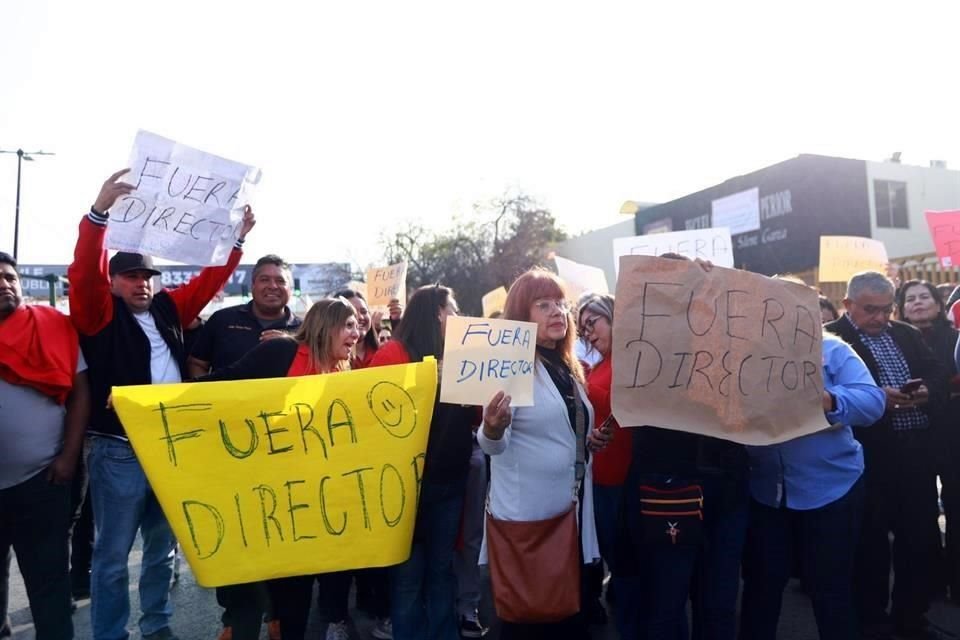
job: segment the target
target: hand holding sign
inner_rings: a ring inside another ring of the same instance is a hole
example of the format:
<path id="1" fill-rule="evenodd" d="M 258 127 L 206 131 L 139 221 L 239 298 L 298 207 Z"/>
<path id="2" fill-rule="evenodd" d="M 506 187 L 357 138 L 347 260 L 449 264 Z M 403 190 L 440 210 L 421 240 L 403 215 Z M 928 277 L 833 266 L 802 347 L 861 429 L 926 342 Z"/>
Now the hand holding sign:
<path id="1" fill-rule="evenodd" d="M 256 220 L 251 206 L 247 204 L 244 208 L 244 213 L 238 237 L 239 240 L 244 240 L 249 231 L 255 226 Z"/>
<path id="2" fill-rule="evenodd" d="M 495 394 L 486 406 L 483 416 L 483 430 L 486 437 L 491 440 L 497 440 L 501 439 L 505 430 L 512 420 L 511 401 L 511 397 L 500 391 Z"/>
<path id="3" fill-rule="evenodd" d="M 120 197 L 125 196 L 132 192 L 136 187 L 118 180 L 124 175 L 130 172 L 128 167 L 113 174 L 104 182 L 93 206 L 94 211 L 99 214 L 104 214 L 109 210 Z"/>

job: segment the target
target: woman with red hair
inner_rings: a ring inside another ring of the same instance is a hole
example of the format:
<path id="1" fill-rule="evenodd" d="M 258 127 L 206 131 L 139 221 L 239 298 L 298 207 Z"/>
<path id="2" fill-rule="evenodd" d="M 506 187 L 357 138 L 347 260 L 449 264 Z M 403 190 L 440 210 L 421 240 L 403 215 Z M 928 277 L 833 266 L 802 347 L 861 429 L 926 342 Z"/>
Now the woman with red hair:
<path id="1" fill-rule="evenodd" d="M 579 559 L 584 564 L 592 564 L 600 558 L 594 518 L 590 450 L 602 448 L 607 438 L 593 428 L 593 410 L 583 386 L 583 371 L 574 353 L 575 325 L 564 285 L 556 276 L 545 270 L 535 269 L 522 274 L 510 288 L 504 310 L 504 319 L 537 323 L 534 406 L 510 407 L 510 396 L 497 393 L 485 409 L 482 427 L 477 435 L 479 445 L 491 458 L 491 480 L 488 509 L 488 522 L 481 553 L 481 564 L 487 563 L 488 551 L 494 566 L 498 549 L 490 544 L 491 527 L 501 520 L 511 524 L 543 522 L 573 514 L 578 524 Z M 501 634 L 502 639 L 571 638 L 588 638 L 587 622 L 582 613 L 573 613 L 569 617 L 553 623 L 525 624 L 522 616 L 503 623 Z M 561 589 L 582 589 L 582 584 L 561 585 Z M 541 588 L 547 588 L 552 578 L 543 575 Z M 493 573 L 494 592 L 503 587 Z"/>

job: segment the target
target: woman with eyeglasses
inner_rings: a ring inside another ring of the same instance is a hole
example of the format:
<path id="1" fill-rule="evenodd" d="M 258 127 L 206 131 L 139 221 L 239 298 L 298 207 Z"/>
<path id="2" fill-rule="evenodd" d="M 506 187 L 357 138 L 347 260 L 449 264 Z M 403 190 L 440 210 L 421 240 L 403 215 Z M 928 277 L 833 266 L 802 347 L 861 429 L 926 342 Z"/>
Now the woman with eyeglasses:
<path id="1" fill-rule="evenodd" d="M 328 298 L 316 302 L 307 313 L 296 335 L 292 337 L 281 337 L 262 342 L 234 364 L 198 379 L 199 382 L 256 379 L 326 374 L 348 370 L 351 356 L 360 337 L 356 311 L 353 305 L 344 298 Z M 267 581 L 271 598 L 284 640 L 303 640 L 311 604 L 314 574 Z"/>
<path id="2" fill-rule="evenodd" d="M 460 640 L 456 611 L 457 584 L 453 569 L 456 539 L 459 529 L 473 439 L 473 427 L 479 420 L 477 408 L 438 402 L 434 408 L 421 481 L 413 543 L 410 557 L 406 562 L 389 568 L 392 631 L 394 640 Z M 392 339 L 380 347 L 373 359 L 371 367 L 418 362 L 429 356 L 440 360 L 443 354 L 446 319 L 459 313 L 452 289 L 438 285 L 429 285 L 417 289 L 410 298 L 402 320 L 394 331 Z"/>
<path id="3" fill-rule="evenodd" d="M 944 373 L 950 380 L 951 400 L 930 412 L 934 452 L 931 452 L 942 484 L 941 499 L 947 522 L 945 548 L 938 563 L 944 569 L 936 578 L 935 590 L 942 593 L 945 586 L 949 587 L 950 597 L 954 602 L 960 601 L 960 522 L 951 527 L 951 516 L 960 519 L 960 436 L 956 427 L 956 418 L 960 413 L 960 378 L 954 356 L 959 334 L 947 317 L 944 303 L 939 290 L 929 282 L 921 280 L 910 280 L 900 288 L 897 298 L 897 317 L 919 329 L 924 342 L 938 360 Z"/>
<path id="4" fill-rule="evenodd" d="M 599 355 L 600 359 L 594 366 L 587 378 L 587 393 L 596 413 L 595 424 L 599 429 L 610 433 L 612 439 L 608 446 L 594 454 L 593 465 L 594 504 L 600 552 L 610 572 L 610 587 L 616 596 L 612 604 L 617 630 L 622 638 L 635 638 L 638 630 L 627 614 L 637 593 L 638 584 L 635 576 L 622 577 L 617 569 L 615 546 L 617 525 L 624 483 L 629 469 L 632 452 L 632 430 L 620 428 L 611 411 L 612 361 L 611 354 L 613 334 L 614 296 L 594 294 L 582 299 L 579 314 L 579 333 L 591 352 Z"/>
<path id="5" fill-rule="evenodd" d="M 592 428 L 594 411 L 583 386 L 582 369 L 574 354 L 573 317 L 564 286 L 556 276 L 544 270 L 534 269 L 523 274 L 510 287 L 504 309 L 505 319 L 536 323 L 536 356 L 533 406 L 510 407 L 511 397 L 497 393 L 485 408 L 482 427 L 477 436 L 479 445 L 491 458 L 491 482 L 488 507 L 489 518 L 481 553 L 481 564 L 487 564 L 490 547 L 490 524 L 491 520 L 521 522 L 545 521 L 574 511 L 579 525 L 578 548 L 582 564 L 592 564 L 600 558 L 594 516 L 591 449 L 602 449 L 609 437 Z M 550 638 L 589 638 L 585 617 L 578 613 L 558 622 L 541 624 L 503 623 L 500 637 L 504 640 Z M 507 585 L 493 584 L 495 592 L 506 590 Z M 582 584 L 568 587 L 584 592 Z"/>

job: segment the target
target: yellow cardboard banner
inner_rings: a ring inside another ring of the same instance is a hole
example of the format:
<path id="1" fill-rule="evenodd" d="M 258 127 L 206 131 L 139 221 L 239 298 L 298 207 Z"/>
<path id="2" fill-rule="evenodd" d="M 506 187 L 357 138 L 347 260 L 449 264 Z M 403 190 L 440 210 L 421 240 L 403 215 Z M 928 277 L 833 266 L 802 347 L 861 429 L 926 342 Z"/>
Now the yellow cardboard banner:
<path id="1" fill-rule="evenodd" d="M 374 368 L 328 375 L 228 382 L 114 387 L 113 402 L 138 458 L 200 585 L 208 587 L 355 568 L 389 566 L 405 561 L 410 553 L 426 447 L 437 386 L 437 363 L 431 359 L 423 363 Z"/>
<path id="2" fill-rule="evenodd" d="M 406 301 L 406 287 L 407 263 L 401 262 L 390 266 L 367 270 L 367 303 L 372 307 L 387 307 L 392 299 L 398 300 L 404 305 Z"/>
<path id="3" fill-rule="evenodd" d="M 533 406 L 533 401 L 537 323 L 449 315 L 446 320 L 440 401 L 455 404 L 486 405 L 497 392 L 502 391 L 511 396 L 511 406 Z"/>
<path id="4" fill-rule="evenodd" d="M 502 286 L 487 293 L 482 296 L 482 309 L 484 317 L 490 317 L 497 313 L 503 313 L 508 291 Z"/>
<path id="5" fill-rule="evenodd" d="M 885 245 L 880 241 L 869 238 L 850 236 L 821 236 L 820 243 L 819 271 L 818 278 L 820 282 L 846 282 L 857 273 L 865 271 L 877 271 L 884 274 L 889 261 Z"/>

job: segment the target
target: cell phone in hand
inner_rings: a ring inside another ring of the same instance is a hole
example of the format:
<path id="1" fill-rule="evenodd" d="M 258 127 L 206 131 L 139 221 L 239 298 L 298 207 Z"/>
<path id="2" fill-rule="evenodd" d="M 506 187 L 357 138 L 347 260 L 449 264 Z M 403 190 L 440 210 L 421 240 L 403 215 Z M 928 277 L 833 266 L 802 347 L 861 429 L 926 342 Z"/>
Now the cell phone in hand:
<path id="1" fill-rule="evenodd" d="M 900 393 L 911 394 L 917 391 L 923 384 L 923 380 L 916 379 L 918 380 L 911 380 L 906 383 L 900 387 Z"/>
<path id="2" fill-rule="evenodd" d="M 612 430 L 612 426 L 615 419 L 611 413 L 601 424 L 599 430 L 605 433 L 609 434 Z"/>

